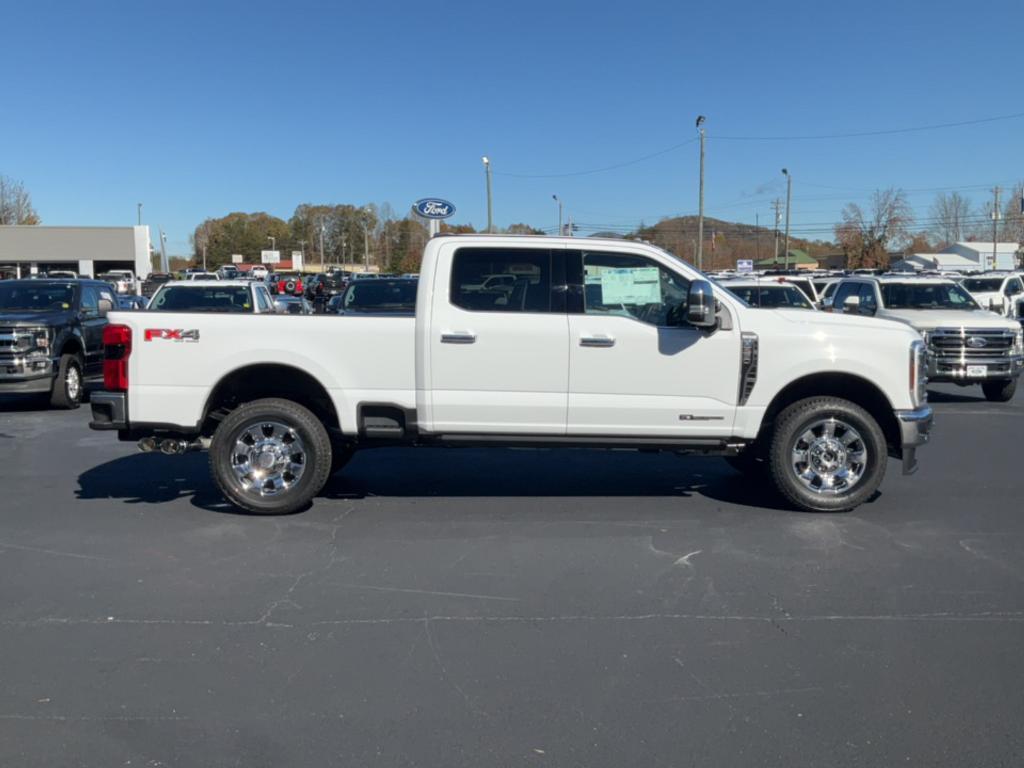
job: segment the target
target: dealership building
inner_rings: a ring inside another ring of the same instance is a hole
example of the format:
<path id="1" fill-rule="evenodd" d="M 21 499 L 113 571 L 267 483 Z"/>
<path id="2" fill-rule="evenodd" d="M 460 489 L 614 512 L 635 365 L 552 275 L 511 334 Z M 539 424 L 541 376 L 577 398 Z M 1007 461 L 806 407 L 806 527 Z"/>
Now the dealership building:
<path id="1" fill-rule="evenodd" d="M 60 270 L 65 270 L 92 277 L 112 269 L 131 270 L 136 276 L 144 277 L 151 272 L 149 226 L 106 227 L 40 226 L 18 225 L 14 226 L 0 226 L 0 278 L 22 277 Z"/>

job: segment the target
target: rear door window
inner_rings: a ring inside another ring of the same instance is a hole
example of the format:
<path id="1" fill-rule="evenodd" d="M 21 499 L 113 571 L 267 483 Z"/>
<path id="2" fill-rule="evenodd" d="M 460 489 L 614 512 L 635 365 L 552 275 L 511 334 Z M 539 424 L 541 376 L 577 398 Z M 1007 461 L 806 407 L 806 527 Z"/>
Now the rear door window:
<path id="1" fill-rule="evenodd" d="M 459 308 L 476 312 L 515 312 L 544 313 L 551 312 L 552 255 L 548 250 L 528 249 L 461 248 L 454 253 L 450 288 L 451 303 Z"/>

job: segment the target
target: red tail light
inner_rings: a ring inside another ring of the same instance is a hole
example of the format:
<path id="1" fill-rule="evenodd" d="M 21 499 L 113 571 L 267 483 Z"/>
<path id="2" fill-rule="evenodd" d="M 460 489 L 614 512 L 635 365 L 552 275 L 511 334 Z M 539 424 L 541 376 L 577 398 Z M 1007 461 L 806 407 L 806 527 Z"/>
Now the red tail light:
<path id="1" fill-rule="evenodd" d="M 105 391 L 123 392 L 128 390 L 128 361 L 132 348 L 132 332 L 129 326 L 115 324 L 109 324 L 104 329 L 102 338 L 104 349 L 103 374 Z"/>

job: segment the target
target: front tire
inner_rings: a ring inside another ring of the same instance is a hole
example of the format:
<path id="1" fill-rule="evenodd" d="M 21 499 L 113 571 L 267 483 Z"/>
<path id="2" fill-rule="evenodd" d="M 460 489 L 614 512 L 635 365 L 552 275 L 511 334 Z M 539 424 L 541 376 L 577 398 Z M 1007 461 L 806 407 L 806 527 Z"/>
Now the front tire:
<path id="1" fill-rule="evenodd" d="M 888 452 L 884 435 L 876 420 L 863 408 L 847 400 L 833 397 L 817 397 L 798 401 L 779 413 L 769 455 L 770 471 L 775 484 L 784 497 L 800 510 L 818 512 L 838 512 L 851 510 L 870 498 L 877 490 L 884 477 Z"/>
<path id="2" fill-rule="evenodd" d="M 81 360 L 74 354 L 68 353 L 62 355 L 59 362 L 57 374 L 53 382 L 50 398 L 51 407 L 68 410 L 77 409 L 81 404 L 84 390 L 83 367 Z"/>
<path id="3" fill-rule="evenodd" d="M 244 404 L 230 413 L 218 426 L 210 445 L 210 461 L 211 473 L 223 494 L 232 504 L 250 513 L 266 515 L 287 514 L 304 508 L 323 487 L 331 472 L 332 460 L 331 442 L 324 426 L 316 416 L 306 408 L 290 400 L 267 398 Z"/>
<path id="4" fill-rule="evenodd" d="M 1009 379 L 1007 380 L 998 380 L 983 382 L 981 386 L 984 395 L 987 401 L 994 402 L 1008 402 L 1013 398 L 1017 385 L 1017 379 Z"/>

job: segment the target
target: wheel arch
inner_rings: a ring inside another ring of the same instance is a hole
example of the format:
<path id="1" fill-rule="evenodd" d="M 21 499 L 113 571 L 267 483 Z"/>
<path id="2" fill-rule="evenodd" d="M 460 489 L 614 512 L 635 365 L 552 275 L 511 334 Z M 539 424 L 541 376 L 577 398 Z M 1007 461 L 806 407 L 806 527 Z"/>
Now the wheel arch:
<path id="1" fill-rule="evenodd" d="M 854 403 L 868 411 L 878 423 L 885 437 L 890 456 L 899 458 L 902 454 L 900 427 L 890 400 L 878 386 L 866 378 L 847 372 L 821 372 L 800 377 L 782 388 L 771 400 L 764 415 L 759 439 L 771 428 L 778 414 L 791 404 L 809 397 L 824 396 L 838 397 Z"/>
<path id="2" fill-rule="evenodd" d="M 306 371 L 291 365 L 279 363 L 259 363 L 241 366 L 224 375 L 213 388 L 207 398 L 202 415 L 200 430 L 203 435 L 212 435 L 219 423 L 228 413 L 244 403 L 259 399 L 275 397 L 290 400 L 306 407 L 323 422 L 329 433 L 340 431 L 340 423 L 334 403 L 327 390 L 318 379 Z"/>

